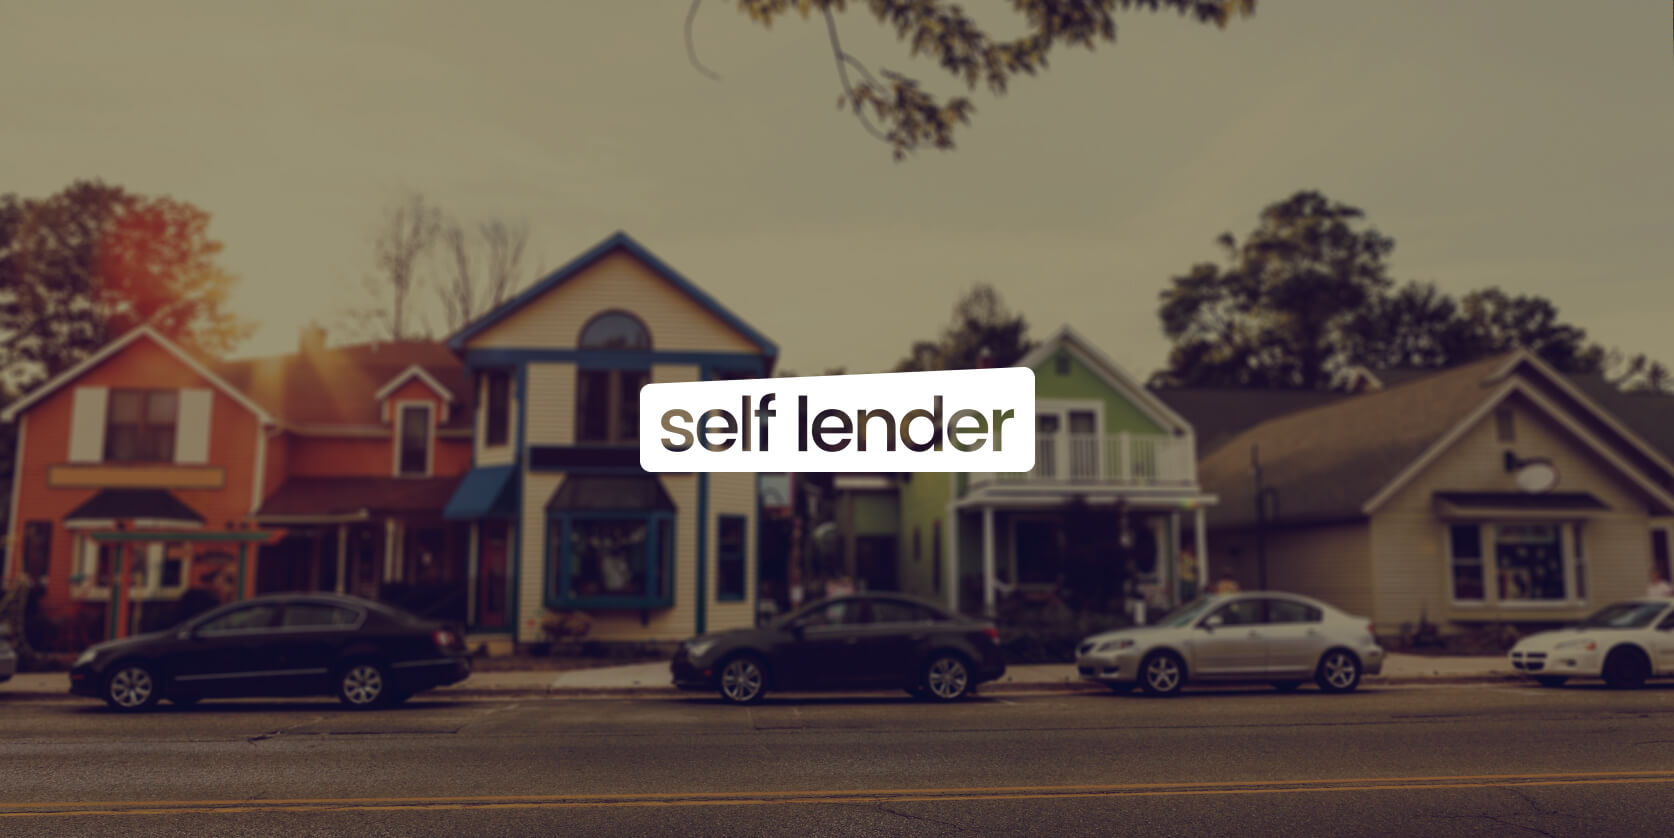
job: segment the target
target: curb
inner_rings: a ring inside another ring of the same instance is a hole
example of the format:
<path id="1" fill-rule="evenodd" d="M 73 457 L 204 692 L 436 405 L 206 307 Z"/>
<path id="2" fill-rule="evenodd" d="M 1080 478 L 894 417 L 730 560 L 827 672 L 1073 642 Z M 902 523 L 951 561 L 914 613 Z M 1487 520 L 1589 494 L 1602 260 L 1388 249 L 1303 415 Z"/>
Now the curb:
<path id="1" fill-rule="evenodd" d="M 421 693 L 422 697 L 455 700 L 505 700 L 642 698 L 708 695 L 703 691 L 680 690 L 671 686 L 637 686 L 633 687 L 582 687 L 537 689 L 525 688 L 441 688 Z M 1533 683 L 1522 676 L 1507 674 L 1428 676 L 1366 676 L 1361 683 L 1368 687 L 1420 685 L 1481 685 Z M 986 684 L 975 691 L 977 695 L 1061 693 L 1103 693 L 1108 689 L 1101 685 L 1083 682 L 1015 683 Z M 63 691 L 11 691 L 0 689 L 0 702 L 8 700 L 40 701 L 45 700 L 70 701 L 97 701 Z M 869 690 L 858 694 L 890 692 Z"/>

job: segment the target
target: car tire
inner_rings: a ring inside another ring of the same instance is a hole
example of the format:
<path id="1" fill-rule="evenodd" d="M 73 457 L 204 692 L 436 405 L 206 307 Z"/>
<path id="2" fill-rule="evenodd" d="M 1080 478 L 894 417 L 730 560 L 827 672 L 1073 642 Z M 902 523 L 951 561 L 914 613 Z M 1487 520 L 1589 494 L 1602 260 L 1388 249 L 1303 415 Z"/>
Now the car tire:
<path id="1" fill-rule="evenodd" d="M 370 709 L 387 704 L 392 692 L 387 670 L 376 662 L 362 660 L 353 662 L 343 667 L 337 674 L 337 696 L 342 703 L 354 709 Z"/>
<path id="2" fill-rule="evenodd" d="M 183 709 L 194 707 L 202 701 L 201 696 L 189 695 L 171 696 L 169 699 L 170 703 Z"/>
<path id="3" fill-rule="evenodd" d="M 1332 693 L 1349 693 L 1357 688 L 1361 679 L 1362 669 L 1358 656 L 1344 649 L 1331 649 L 1323 655 L 1316 670 L 1315 681 L 1322 691 Z"/>
<path id="4" fill-rule="evenodd" d="M 1278 681 L 1272 682 L 1272 686 L 1278 691 L 1287 693 L 1297 691 L 1303 682 L 1294 680 L 1287 680 L 1285 681 Z"/>
<path id="5" fill-rule="evenodd" d="M 1614 689 L 1633 689 L 1642 687 L 1649 674 L 1649 665 L 1644 655 L 1635 648 L 1619 648 L 1610 652 L 1606 659 L 1602 674 L 1607 685 Z"/>
<path id="6" fill-rule="evenodd" d="M 1563 686 L 1569 679 L 1564 676 L 1540 676 L 1535 679 L 1538 684 L 1544 687 L 1554 688 Z"/>
<path id="7" fill-rule="evenodd" d="M 768 676 L 766 665 L 758 656 L 751 654 L 740 654 L 727 659 L 720 665 L 717 677 L 717 686 L 723 700 L 733 704 L 746 705 L 760 703 L 767 691 Z"/>
<path id="8" fill-rule="evenodd" d="M 111 667 L 104 680 L 103 697 L 107 704 L 114 709 L 125 712 L 145 711 L 154 707 L 160 698 L 160 683 L 154 669 L 149 665 L 135 661 L 123 661 Z"/>
<path id="9" fill-rule="evenodd" d="M 970 692 L 972 679 L 969 665 L 963 656 L 945 652 L 934 655 L 924 669 L 923 684 L 927 694 L 932 699 L 944 702 L 954 701 L 963 698 Z"/>
<path id="10" fill-rule="evenodd" d="M 1186 679 L 1186 671 L 1183 661 L 1175 653 L 1167 651 L 1158 651 L 1150 654 L 1142 661 L 1140 669 L 1140 685 L 1148 696 L 1174 696 L 1180 692 Z"/>

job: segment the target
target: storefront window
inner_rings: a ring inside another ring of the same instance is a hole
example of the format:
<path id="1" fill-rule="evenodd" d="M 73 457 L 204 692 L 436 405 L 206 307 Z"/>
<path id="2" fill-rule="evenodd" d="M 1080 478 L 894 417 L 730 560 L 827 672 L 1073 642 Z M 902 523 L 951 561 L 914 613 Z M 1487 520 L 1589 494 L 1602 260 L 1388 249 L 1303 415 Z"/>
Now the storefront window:
<path id="1" fill-rule="evenodd" d="M 1495 558 L 1498 582 L 1498 595 L 1500 600 L 1562 600 L 1567 597 L 1563 553 L 1558 526 L 1549 524 L 1500 524 L 1495 529 Z"/>
<path id="2" fill-rule="evenodd" d="M 1461 524 L 1450 527 L 1450 542 L 1452 569 L 1452 587 L 1454 601 L 1479 601 L 1485 598 L 1481 528 L 1474 524 Z"/>

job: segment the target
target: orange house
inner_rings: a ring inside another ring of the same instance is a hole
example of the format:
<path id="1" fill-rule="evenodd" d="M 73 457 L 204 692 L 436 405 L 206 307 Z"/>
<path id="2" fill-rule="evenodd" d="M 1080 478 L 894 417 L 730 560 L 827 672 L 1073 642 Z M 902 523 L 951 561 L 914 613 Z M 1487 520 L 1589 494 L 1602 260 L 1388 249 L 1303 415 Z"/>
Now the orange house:
<path id="1" fill-rule="evenodd" d="M 325 348 L 323 333 L 306 331 L 297 354 L 221 363 L 195 357 L 146 326 L 129 332 L 9 406 L 3 418 L 19 428 L 4 579 L 36 588 L 40 612 L 54 625 L 44 645 L 71 650 L 105 637 L 163 627 L 219 601 L 281 590 L 339 590 L 381 598 L 447 618 L 463 618 L 463 589 L 466 569 L 456 532 L 442 524 L 439 513 L 469 463 L 471 412 L 462 366 L 445 348 L 424 342 Z"/>

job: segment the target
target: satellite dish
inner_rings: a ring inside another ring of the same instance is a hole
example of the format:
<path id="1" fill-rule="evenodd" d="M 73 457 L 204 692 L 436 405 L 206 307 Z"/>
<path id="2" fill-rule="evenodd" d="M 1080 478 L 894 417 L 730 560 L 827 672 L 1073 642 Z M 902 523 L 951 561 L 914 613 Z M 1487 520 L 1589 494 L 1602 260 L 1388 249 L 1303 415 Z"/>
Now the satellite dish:
<path id="1" fill-rule="evenodd" d="M 1545 462 L 1530 462 L 1522 465 L 1517 471 L 1515 477 L 1517 484 L 1524 492 L 1536 494 L 1548 492 L 1555 487 L 1558 481 L 1558 473 L 1554 466 Z"/>

